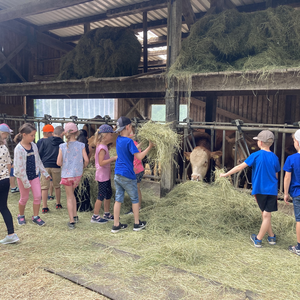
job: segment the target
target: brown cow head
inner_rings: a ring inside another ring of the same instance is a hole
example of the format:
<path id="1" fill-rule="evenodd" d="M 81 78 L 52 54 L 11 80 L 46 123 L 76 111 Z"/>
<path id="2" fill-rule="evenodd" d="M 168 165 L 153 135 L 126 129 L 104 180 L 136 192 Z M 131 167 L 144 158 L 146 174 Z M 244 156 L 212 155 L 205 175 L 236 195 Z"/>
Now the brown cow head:
<path id="1" fill-rule="evenodd" d="M 192 171 L 191 180 L 196 181 L 202 181 L 205 177 L 210 166 L 210 159 L 213 158 L 216 162 L 222 156 L 222 152 L 220 151 L 211 152 L 211 151 L 203 147 L 199 146 L 198 146 L 194 148 L 192 152 L 184 152 L 184 154 L 187 160 L 190 160 L 192 167 Z"/>
<path id="2" fill-rule="evenodd" d="M 236 149 L 235 142 L 235 137 L 229 138 L 231 137 L 226 136 L 226 149 L 228 149 L 230 158 L 233 162 L 234 161 Z M 246 138 L 246 142 L 250 152 L 251 153 L 259 150 L 259 149 L 255 140 L 253 140 Z M 238 144 L 237 146 L 237 164 L 241 164 L 246 158 L 240 146 Z"/>

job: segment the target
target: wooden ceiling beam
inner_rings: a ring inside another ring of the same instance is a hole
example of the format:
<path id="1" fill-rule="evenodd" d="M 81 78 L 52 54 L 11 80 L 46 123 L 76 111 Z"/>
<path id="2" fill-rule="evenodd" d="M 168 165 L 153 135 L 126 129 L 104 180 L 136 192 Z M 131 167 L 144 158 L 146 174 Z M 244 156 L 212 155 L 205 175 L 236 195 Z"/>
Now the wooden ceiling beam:
<path id="1" fill-rule="evenodd" d="M 98 14 L 91 16 L 81 18 L 77 18 L 72 20 L 64 21 L 56 23 L 49 24 L 38 27 L 40 31 L 45 31 L 74 26 L 80 25 L 88 22 L 90 23 L 102 21 L 116 18 L 124 16 L 129 15 L 140 13 L 147 11 L 159 9 L 167 7 L 167 0 L 151 0 L 143 2 L 125 6 L 114 9 L 107 10 L 105 13 Z"/>
<path id="2" fill-rule="evenodd" d="M 164 35 L 164 36 L 155 37 L 148 39 L 148 48 L 157 47 L 166 46 L 167 40 L 167 36 Z M 73 42 L 78 41 L 81 37 L 83 35 L 76 35 L 74 36 L 61 37 L 60 40 L 60 41 L 65 42 Z M 188 37 L 189 36 L 189 32 L 185 33 L 182 33 L 182 39 L 184 39 Z"/>
<path id="3" fill-rule="evenodd" d="M 196 22 L 196 17 L 192 7 L 191 2 L 190 0 L 186 0 L 182 2 L 182 10 L 184 18 L 189 29 L 190 30 L 192 25 Z"/>
<path id="4" fill-rule="evenodd" d="M 9 20 L 11 21 L 7 21 L 0 24 L 0 28 L 3 27 L 16 33 L 24 36 L 28 36 L 29 34 L 30 29 L 32 29 L 34 33 L 35 37 L 38 42 L 53 48 L 59 50 L 66 52 L 68 52 L 75 48 L 74 47 L 59 40 L 47 34 L 45 34 L 41 32 L 36 31 L 34 27 L 33 26 L 25 25 L 19 22 L 14 20 Z"/>
<path id="5" fill-rule="evenodd" d="M 92 1 L 90 0 L 42 0 L 44 1 L 36 0 L 28 2 L 9 8 L 0 11 L 0 22 L 4 22 L 10 20 L 21 18 L 32 15 L 42 13 L 75 5 L 82 3 Z"/>

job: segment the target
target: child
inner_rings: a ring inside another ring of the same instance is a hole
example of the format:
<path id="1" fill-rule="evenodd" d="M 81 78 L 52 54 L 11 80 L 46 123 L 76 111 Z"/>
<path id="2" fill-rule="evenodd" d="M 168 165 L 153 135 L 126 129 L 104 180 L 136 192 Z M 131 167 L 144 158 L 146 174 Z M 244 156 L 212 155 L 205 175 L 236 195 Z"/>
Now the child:
<path id="1" fill-rule="evenodd" d="M 70 220 L 68 224 L 69 229 L 75 229 L 75 223 L 78 223 L 76 199 L 74 193 L 75 188 L 79 185 L 83 172 L 83 168 L 87 166 L 89 161 L 86 152 L 84 144 L 75 140 L 79 134 L 77 126 L 71 122 L 66 124 L 65 129 L 65 135 L 67 142 L 59 145 L 59 153 L 57 159 L 57 165 L 62 166 L 61 177 L 61 184 L 65 186 L 66 195 L 67 199 L 67 207 Z"/>
<path id="2" fill-rule="evenodd" d="M 43 138 L 39 139 L 36 144 L 38 148 L 39 149 L 40 149 L 43 142 L 46 139 L 53 136 L 54 130 L 54 129 L 53 125 L 49 124 L 47 124 L 43 127 L 42 132 L 43 130 Z M 49 200 L 53 200 L 54 199 L 53 192 L 53 183 L 51 178 L 50 181 L 50 193 L 49 197 L 47 194 L 47 196 Z M 43 205 L 45 205 L 44 201 L 43 199 Z M 45 213 L 45 211 L 42 211 L 42 213 Z M 39 154 L 41 155 L 40 152 Z M 45 207 L 47 206 L 43 206 Z"/>
<path id="3" fill-rule="evenodd" d="M 95 134 L 95 145 L 96 143 L 95 161 L 96 173 L 95 178 L 98 183 L 98 197 L 95 204 L 94 209 L 94 214 L 91 219 L 91 222 L 101 224 L 105 223 L 109 220 L 114 220 L 113 215 L 109 213 L 110 207 L 110 200 L 112 195 L 111 180 L 111 168 L 110 163 L 117 160 L 117 156 L 110 158 L 109 152 L 109 148 L 113 140 L 113 130 L 111 126 L 105 124 L 100 126 L 100 127 Z M 99 212 L 104 199 L 104 213 L 103 218 L 99 217 Z"/>
<path id="4" fill-rule="evenodd" d="M 271 212 L 277 211 L 278 176 L 277 174 L 280 170 L 280 166 L 278 158 L 274 153 L 269 150 L 274 140 L 274 136 L 272 132 L 268 130 L 263 130 L 255 137 L 253 139 L 257 140 L 257 144 L 260 150 L 251 154 L 245 161 L 245 162 L 235 167 L 225 174 L 220 174 L 220 177 L 225 177 L 241 171 L 247 166 L 252 167 L 252 194 L 255 195 L 258 205 L 262 213 L 262 223 L 258 235 L 252 234 L 250 238 L 254 244 L 254 246 L 259 248 L 262 247 L 262 240 L 267 231 L 268 233 L 268 242 L 271 246 L 276 244 L 276 235 L 273 233 L 271 225 Z"/>
<path id="5" fill-rule="evenodd" d="M 15 242 L 19 241 L 18 235 L 14 233 L 14 229 L 12 216 L 7 206 L 8 192 L 9 192 L 10 182 L 9 183 L 10 173 L 11 161 L 9 151 L 5 145 L 5 141 L 11 132 L 9 127 L 5 124 L 0 124 L 0 157 L 1 161 L 0 168 L 0 211 L 1 213 L 7 228 L 8 234 L 4 239 L 0 240 L 0 243 L 3 244 L 15 243 Z"/>
<path id="6" fill-rule="evenodd" d="M 83 212 L 86 211 L 91 211 L 92 209 L 90 201 L 90 183 L 87 177 L 81 183 L 81 187 L 80 191 L 78 187 L 76 188 L 74 193 L 75 195 L 77 206 L 77 211 Z M 87 153 L 89 159 L 90 159 L 89 152 L 88 135 L 86 130 L 82 129 L 79 132 L 79 136 L 77 137 L 77 141 L 78 141 L 85 144 L 86 153 Z"/>
<path id="7" fill-rule="evenodd" d="M 139 201 L 139 210 L 141 209 L 142 197 L 142 195 L 140 187 L 140 183 L 143 177 L 144 173 L 144 169 L 142 161 L 134 157 L 134 161 L 133 163 L 134 167 L 134 171 L 136 175 L 137 185 Z M 141 153 L 140 146 L 137 141 L 133 140 L 134 144 L 138 149 Z M 133 131 L 132 131 L 129 137 L 131 138 L 135 138 L 134 137 Z M 132 207 L 129 212 L 125 213 L 128 214 L 133 214 Z"/>
<path id="8" fill-rule="evenodd" d="M 289 250 L 295 254 L 300 255 L 300 130 L 297 130 L 293 136 L 294 146 L 297 151 L 297 153 L 289 156 L 286 161 L 283 168 L 285 172 L 284 183 L 284 201 L 288 204 L 289 197 L 289 193 L 293 199 L 294 211 L 296 222 L 296 226 L 297 246 L 289 246 Z"/>
<path id="9" fill-rule="evenodd" d="M 124 200 L 124 192 L 126 191 L 130 197 L 132 202 L 132 208 L 134 216 L 134 231 L 138 231 L 142 229 L 146 226 L 146 222 L 141 222 L 139 219 L 139 202 L 136 176 L 133 169 L 133 161 L 135 156 L 138 160 L 142 160 L 153 146 L 153 145 L 150 141 L 148 146 L 141 154 L 134 144 L 132 140 L 128 137 L 132 131 L 132 127 L 130 119 L 126 117 L 120 117 L 117 122 L 117 130 L 120 134 L 117 139 L 116 145 L 117 155 L 118 157 L 116 161 L 114 178 L 116 191 L 114 209 L 114 225 L 112 228 L 111 232 L 115 233 L 122 229 L 127 228 L 127 224 L 122 224 L 119 222 L 119 218 L 121 206 Z"/>
<path id="10" fill-rule="evenodd" d="M 33 201 L 33 211 L 32 222 L 42 227 L 46 223 L 38 217 L 41 200 L 41 189 L 40 180 L 38 176 L 40 171 L 48 180 L 50 177 L 42 163 L 39 155 L 37 146 L 33 142 L 35 138 L 36 128 L 31 123 L 25 123 L 20 127 L 19 131 L 14 140 L 17 144 L 18 143 L 14 151 L 14 175 L 17 179 L 18 185 L 20 190 L 19 213 L 17 220 L 19 225 L 25 225 L 26 223 L 24 212 L 26 204 L 29 198 L 29 192 L 31 187 L 34 200 Z"/>
<path id="11" fill-rule="evenodd" d="M 54 135 L 44 139 L 42 141 L 38 147 L 40 157 L 45 168 L 52 178 L 53 186 L 55 190 L 56 200 L 56 209 L 61 209 L 62 207 L 60 202 L 61 196 L 61 190 L 60 186 L 61 176 L 61 168 L 56 164 L 59 151 L 59 145 L 65 142 L 62 140 L 63 136 L 64 130 L 62 126 L 57 126 L 54 130 Z M 42 174 L 41 177 L 42 201 L 43 203 L 42 213 L 44 214 L 50 212 L 47 204 L 48 195 L 48 191 L 50 187 L 50 183 Z"/>

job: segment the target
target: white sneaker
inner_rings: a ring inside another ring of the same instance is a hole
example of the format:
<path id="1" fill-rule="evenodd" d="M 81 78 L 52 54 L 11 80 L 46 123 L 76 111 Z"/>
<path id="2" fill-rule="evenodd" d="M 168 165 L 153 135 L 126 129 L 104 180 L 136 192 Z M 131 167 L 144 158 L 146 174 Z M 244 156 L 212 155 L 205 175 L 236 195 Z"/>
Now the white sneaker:
<path id="1" fill-rule="evenodd" d="M 6 244 L 15 243 L 19 241 L 19 239 L 17 235 L 18 234 L 14 234 L 10 236 L 8 235 L 2 240 L 0 240 L 1 245 L 2 244 Z"/>

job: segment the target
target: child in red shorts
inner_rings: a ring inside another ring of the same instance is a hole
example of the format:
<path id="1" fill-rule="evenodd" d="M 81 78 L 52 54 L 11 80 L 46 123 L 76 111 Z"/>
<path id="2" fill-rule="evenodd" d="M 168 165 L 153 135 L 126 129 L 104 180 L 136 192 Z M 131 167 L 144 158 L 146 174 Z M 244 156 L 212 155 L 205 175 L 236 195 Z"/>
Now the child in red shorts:
<path id="1" fill-rule="evenodd" d="M 67 199 L 67 207 L 70 220 L 67 226 L 71 229 L 75 229 L 75 225 L 78 221 L 76 199 L 74 193 L 75 188 L 79 185 L 83 172 L 83 168 L 87 166 L 89 161 L 85 148 L 85 144 L 78 142 L 76 139 L 79 133 L 76 124 L 71 122 L 66 124 L 65 129 L 65 135 L 67 142 L 59 145 L 59 152 L 57 160 L 57 165 L 62 167 L 61 178 L 62 178 L 60 183 L 65 186 L 66 195 Z"/>

